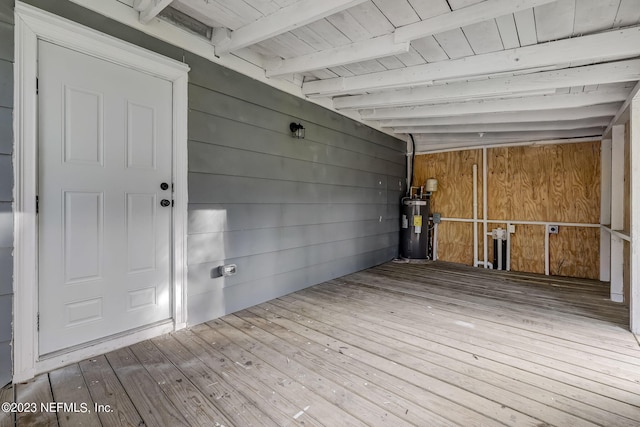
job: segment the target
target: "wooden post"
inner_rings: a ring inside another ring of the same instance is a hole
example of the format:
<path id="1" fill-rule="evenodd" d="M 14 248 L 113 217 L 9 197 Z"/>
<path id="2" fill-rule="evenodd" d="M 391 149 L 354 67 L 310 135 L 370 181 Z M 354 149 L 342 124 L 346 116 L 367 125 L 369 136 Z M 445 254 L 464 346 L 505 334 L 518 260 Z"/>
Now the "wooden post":
<path id="1" fill-rule="evenodd" d="M 612 143 L 611 139 L 603 139 L 601 143 L 601 207 L 600 224 L 610 226 L 611 222 L 611 173 L 612 165 L 611 161 L 612 157 Z M 611 280 L 611 233 L 607 230 L 601 228 L 600 235 L 600 280 L 608 282 Z"/>
<path id="2" fill-rule="evenodd" d="M 631 239 L 630 243 L 631 249 L 630 262 L 631 266 L 630 271 L 630 328 L 633 333 L 640 334 L 640 95 L 636 94 L 631 103 L 630 108 L 630 187 L 631 191 L 630 200 L 631 229 L 630 231 Z"/>
<path id="3" fill-rule="evenodd" d="M 624 159 L 625 125 L 617 125 L 612 127 L 611 186 L 611 229 L 621 231 L 624 227 Z M 623 274 L 624 270 L 623 264 L 624 254 L 624 241 L 619 237 L 614 234 L 611 237 L 611 265 L 610 272 L 611 278 L 610 288 L 611 300 L 618 302 L 623 302 L 624 298 L 624 278 Z"/>

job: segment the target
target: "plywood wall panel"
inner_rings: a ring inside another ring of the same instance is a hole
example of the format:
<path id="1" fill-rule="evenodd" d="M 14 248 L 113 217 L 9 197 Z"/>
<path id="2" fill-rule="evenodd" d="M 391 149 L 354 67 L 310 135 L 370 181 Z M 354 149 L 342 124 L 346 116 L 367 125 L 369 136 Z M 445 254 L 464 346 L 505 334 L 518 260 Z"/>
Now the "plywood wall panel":
<path id="1" fill-rule="evenodd" d="M 511 207 L 511 220 L 534 221 L 546 221 L 548 214 L 548 186 L 550 165 L 549 158 L 553 148 L 548 146 L 540 147 L 513 147 L 509 149 L 509 178 L 508 182 Z"/>
<path id="2" fill-rule="evenodd" d="M 598 279 L 599 275 L 599 255 L 600 233 L 599 228 L 579 227 L 559 227 L 559 234 L 551 234 L 549 237 L 549 249 L 550 271 L 551 275 L 576 277 L 594 279 Z"/>
<path id="3" fill-rule="evenodd" d="M 600 142 L 591 142 L 589 143 L 557 145 L 553 147 L 555 152 L 552 162 L 554 166 L 549 184 L 549 195 L 550 203 L 548 207 L 548 221 L 587 223 L 595 224 L 599 222 L 600 210 Z"/>
<path id="4" fill-rule="evenodd" d="M 450 152 L 416 156 L 414 170 L 414 186 L 424 185 L 427 178 L 434 177 L 438 179 L 438 191 L 433 194 L 431 212 L 440 212 L 443 217 L 456 218 L 466 218 L 471 219 L 473 215 L 473 165 L 478 164 L 478 199 L 480 216 L 482 211 L 482 198 L 481 194 L 482 184 L 482 150 L 469 150 L 467 151 Z"/>
<path id="5" fill-rule="evenodd" d="M 453 222 L 442 222 L 438 228 L 438 259 L 442 261 L 446 261 L 459 263 L 469 265 L 473 265 L 473 224 L 469 223 Z"/>
<path id="6" fill-rule="evenodd" d="M 544 226 L 538 225 L 516 225 L 516 233 L 511 235 L 511 270 L 515 271 L 537 273 L 544 274 L 545 270 L 544 247 L 544 236 L 546 231 Z"/>
<path id="7" fill-rule="evenodd" d="M 487 148 L 488 217 L 494 220 L 588 223 L 595 224 L 599 222 L 600 206 L 600 143 L 596 141 L 572 144 Z M 442 213 L 443 217 L 472 218 L 472 166 L 478 164 L 478 214 L 482 219 L 482 150 L 468 150 L 417 156 L 414 177 L 416 183 L 421 183 L 431 176 L 439 179 L 439 190 L 433 197 L 433 211 Z M 551 261 L 556 274 L 592 277 L 598 264 L 599 244 L 592 244 L 594 231 L 576 230 L 570 232 L 569 227 L 560 227 L 564 232 L 562 236 L 556 236 L 556 254 L 558 258 Z M 544 245 L 545 227 L 541 225 L 518 225 L 515 233 L 511 235 L 511 268 L 515 271 L 544 273 Z M 438 239 L 442 259 L 471 264 L 473 260 L 473 226 L 443 224 L 442 229 L 449 227 Z M 483 261 L 483 229 L 481 221 L 478 225 L 478 259 Z M 493 262 L 493 240 L 488 238 L 488 259 Z M 488 231 L 500 226 L 506 228 L 506 223 L 488 223 Z M 582 245 L 589 245 L 589 249 L 582 253 Z M 461 253 L 467 247 L 468 254 Z M 468 245 L 461 240 L 468 239 Z"/>
<path id="8" fill-rule="evenodd" d="M 488 214 L 489 218 L 498 219 L 511 219 L 511 209 L 510 186 L 511 179 L 509 167 L 509 148 L 496 148 L 488 150 L 487 156 L 488 172 L 487 187 L 488 201 Z M 481 167 L 478 172 L 482 174 Z"/>

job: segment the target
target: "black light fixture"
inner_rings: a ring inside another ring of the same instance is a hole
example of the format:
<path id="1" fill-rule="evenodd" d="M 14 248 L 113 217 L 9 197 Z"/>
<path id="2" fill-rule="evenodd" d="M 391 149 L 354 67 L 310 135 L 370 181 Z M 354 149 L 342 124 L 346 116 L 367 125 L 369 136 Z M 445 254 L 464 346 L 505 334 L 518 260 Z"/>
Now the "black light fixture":
<path id="1" fill-rule="evenodd" d="M 289 126 L 291 133 L 294 138 L 303 139 L 305 138 L 305 130 L 304 126 L 300 123 L 291 122 Z"/>

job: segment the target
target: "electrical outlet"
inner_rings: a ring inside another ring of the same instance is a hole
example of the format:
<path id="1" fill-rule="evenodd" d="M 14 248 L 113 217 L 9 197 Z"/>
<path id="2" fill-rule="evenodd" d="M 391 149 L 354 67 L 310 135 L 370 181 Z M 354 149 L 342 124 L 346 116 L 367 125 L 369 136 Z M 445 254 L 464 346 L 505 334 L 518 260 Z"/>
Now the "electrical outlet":
<path id="1" fill-rule="evenodd" d="M 550 234 L 558 234 L 559 230 L 559 226 L 557 225 L 553 225 L 549 224 L 547 227 L 547 232 Z"/>
<path id="2" fill-rule="evenodd" d="M 516 226 L 514 224 L 510 224 L 508 227 L 508 232 L 512 234 L 514 234 L 516 231 Z"/>
<path id="3" fill-rule="evenodd" d="M 235 275 L 237 271 L 237 266 L 234 264 L 230 264 L 226 265 L 222 265 L 218 267 L 218 271 L 221 276 L 228 276 Z"/>

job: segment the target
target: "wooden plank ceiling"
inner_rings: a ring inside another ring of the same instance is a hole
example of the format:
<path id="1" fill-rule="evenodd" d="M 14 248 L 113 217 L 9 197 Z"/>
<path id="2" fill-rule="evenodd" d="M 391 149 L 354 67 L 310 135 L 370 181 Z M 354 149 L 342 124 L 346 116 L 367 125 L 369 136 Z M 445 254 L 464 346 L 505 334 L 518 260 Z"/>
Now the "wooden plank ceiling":
<path id="1" fill-rule="evenodd" d="M 310 98 L 329 97 L 335 109 L 355 112 L 372 124 L 392 131 L 402 138 L 410 133 L 415 136 L 418 152 L 451 148 L 524 141 L 600 137 L 640 79 L 640 2 L 634 0 L 238 0 L 135 0 L 133 6 L 140 11 L 140 21 L 147 22 L 157 15 L 189 27 L 210 38 L 217 55 L 235 55 L 264 69 L 268 78 L 288 80 L 301 86 L 303 94 Z"/>

